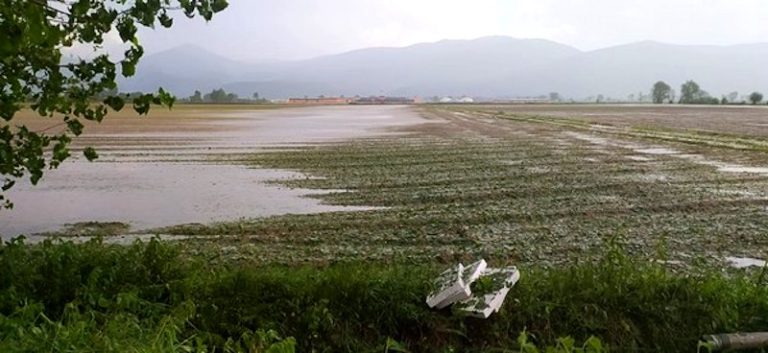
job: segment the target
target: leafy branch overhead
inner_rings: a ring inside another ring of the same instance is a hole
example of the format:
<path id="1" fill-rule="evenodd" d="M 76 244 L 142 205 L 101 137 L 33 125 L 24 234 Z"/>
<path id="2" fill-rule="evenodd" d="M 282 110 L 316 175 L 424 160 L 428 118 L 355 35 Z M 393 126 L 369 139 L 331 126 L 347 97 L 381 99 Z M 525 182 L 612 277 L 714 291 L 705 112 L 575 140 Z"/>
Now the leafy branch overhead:
<path id="1" fill-rule="evenodd" d="M 46 168 L 55 168 L 70 156 L 68 147 L 72 136 L 81 135 L 84 126 L 82 120 L 101 122 L 110 110 L 119 111 L 129 104 L 139 114 L 146 115 L 152 105 L 172 106 L 175 98 L 161 88 L 157 94 L 144 94 L 132 97 L 117 95 L 117 74 L 127 77 L 135 75 L 137 65 L 144 52 L 137 37 L 139 27 L 171 27 L 174 21 L 172 11 L 180 12 L 189 18 L 200 16 L 207 21 L 216 13 L 226 9 L 227 0 L 0 0 L 0 136 L 0 206 L 11 207 L 11 203 L 2 193 L 12 188 L 16 180 L 28 174 L 33 185 L 38 182 Z M 59 122 L 53 127 L 62 127 L 63 132 L 53 134 L 42 131 L 34 131 L 22 125 L 13 124 L 13 119 L 26 104 L 42 117 L 52 118 Z M 117 33 L 126 48 L 123 58 L 115 59 L 101 50 L 108 33 Z M 88 48 L 98 55 L 91 58 L 72 58 L 62 55 L 75 46 Z M 83 153 L 87 159 L 92 160 L 98 156 L 93 148 L 86 148 Z M 104 92 L 113 92 L 105 97 Z"/>

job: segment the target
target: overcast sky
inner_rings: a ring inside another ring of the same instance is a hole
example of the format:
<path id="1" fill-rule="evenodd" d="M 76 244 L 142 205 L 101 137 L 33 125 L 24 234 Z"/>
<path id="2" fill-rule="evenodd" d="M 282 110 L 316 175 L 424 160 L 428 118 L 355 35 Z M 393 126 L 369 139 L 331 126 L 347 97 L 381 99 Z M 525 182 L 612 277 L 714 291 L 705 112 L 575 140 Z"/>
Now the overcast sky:
<path id="1" fill-rule="evenodd" d="M 653 40 L 679 44 L 716 44 L 721 45 L 760 42 L 768 42 L 768 0 L 230 0 L 230 7 L 207 24 L 201 19 L 188 20 L 180 16 L 171 30 L 141 31 L 140 40 L 149 54 L 183 44 L 195 44 L 214 52 L 242 60 L 300 59 L 375 46 L 401 46 L 444 39 L 468 39 L 492 35 L 548 39 L 588 50 L 643 40 Z"/>

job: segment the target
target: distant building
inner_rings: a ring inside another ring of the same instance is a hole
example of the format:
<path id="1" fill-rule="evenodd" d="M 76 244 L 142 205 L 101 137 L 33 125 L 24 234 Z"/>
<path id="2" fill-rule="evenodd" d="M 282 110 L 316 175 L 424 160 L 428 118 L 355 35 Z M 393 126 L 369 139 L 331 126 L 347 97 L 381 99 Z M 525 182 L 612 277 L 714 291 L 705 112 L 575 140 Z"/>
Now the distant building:
<path id="1" fill-rule="evenodd" d="M 450 103 L 454 102 L 454 99 L 450 97 L 443 97 L 438 101 L 441 103 Z"/>
<path id="2" fill-rule="evenodd" d="M 464 96 L 466 97 L 463 97 L 458 100 L 459 103 L 473 103 L 475 102 L 473 98 Z"/>
<path id="3" fill-rule="evenodd" d="M 370 105 L 407 105 L 415 103 L 415 99 L 412 98 L 402 97 L 373 96 L 369 97 L 364 97 L 356 98 L 351 104 Z"/>
<path id="4" fill-rule="evenodd" d="M 348 104 L 352 103 L 353 99 L 349 98 L 341 97 L 314 97 L 310 98 L 307 97 L 303 98 L 288 98 L 288 104 L 301 105 L 335 105 Z"/>

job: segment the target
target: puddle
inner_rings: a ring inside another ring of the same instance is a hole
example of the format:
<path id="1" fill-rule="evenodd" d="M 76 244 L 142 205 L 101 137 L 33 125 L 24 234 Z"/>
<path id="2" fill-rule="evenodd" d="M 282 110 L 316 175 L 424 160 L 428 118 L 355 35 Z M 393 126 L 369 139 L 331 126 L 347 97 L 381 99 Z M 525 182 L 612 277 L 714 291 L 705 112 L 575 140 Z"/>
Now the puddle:
<path id="1" fill-rule="evenodd" d="M 158 157 L 165 159 L 187 159 L 212 155 L 249 153 L 259 149 L 279 147 L 293 147 L 316 143 L 336 142 L 354 138 L 381 136 L 393 134 L 392 129 L 427 122 L 423 118 L 406 106 L 332 106 L 328 107 L 311 107 L 245 111 L 205 111 L 206 118 L 194 122 L 174 121 L 174 124 L 186 124 L 177 129 L 165 127 L 152 131 L 133 133 L 120 130 L 112 133 L 86 134 L 74 142 L 80 141 L 85 145 L 95 145 L 100 152 L 100 161 L 154 160 Z"/>
<path id="2" fill-rule="evenodd" d="M 763 267 L 766 265 L 766 261 L 758 259 L 746 257 L 726 257 L 725 259 L 731 267 L 738 268 L 759 267 Z"/>
<path id="3" fill-rule="evenodd" d="M 645 148 L 635 149 L 635 153 L 636 152 L 644 154 L 657 155 L 672 155 L 679 154 L 679 152 L 675 150 L 667 148 L 657 147 L 653 148 Z"/>
<path id="4" fill-rule="evenodd" d="M 594 145 L 593 150 L 600 151 L 605 146 L 609 146 L 628 149 L 636 153 L 647 155 L 669 156 L 675 158 L 683 159 L 697 164 L 715 167 L 719 172 L 726 173 L 744 173 L 768 175 L 768 167 L 753 167 L 736 164 L 731 164 L 709 159 L 702 155 L 696 154 L 686 154 L 671 148 L 656 146 L 645 146 L 619 141 L 614 141 L 604 138 L 596 137 L 574 132 L 567 132 L 565 135 L 581 140 L 590 142 Z M 635 161 L 650 161 L 653 159 L 643 156 L 626 156 L 627 159 Z"/>
<path id="5" fill-rule="evenodd" d="M 717 169 L 722 172 L 735 173 L 740 173 L 761 174 L 768 174 L 768 168 L 762 167 L 748 167 L 736 165 L 723 165 Z"/>
<path id="6" fill-rule="evenodd" d="M 648 157 L 642 156 L 626 156 L 627 159 L 634 161 L 642 162 L 653 161 L 653 159 Z"/>
<path id="7" fill-rule="evenodd" d="M 221 157 L 264 150 L 264 146 L 293 146 L 391 134 L 392 128 L 426 122 L 416 113 L 405 106 L 342 106 L 232 112 L 202 111 L 208 118 L 195 120 L 193 124 L 179 119 L 162 129 L 133 133 L 117 129 L 113 131 L 102 130 L 97 134 L 85 135 L 74 142 L 106 148 L 97 164 L 71 159 L 56 170 L 47 171 L 38 186 L 32 186 L 24 179 L 6 194 L 16 204 L 13 210 L 0 210 L 0 237 L 9 238 L 18 234 L 31 234 L 58 230 L 65 224 L 93 221 L 98 222 L 125 222 L 136 230 L 190 223 L 206 223 L 289 214 L 367 210 L 372 208 L 322 205 L 318 199 L 304 196 L 327 193 L 335 190 L 307 190 L 287 188 L 267 181 L 309 177 L 302 174 L 285 171 L 254 169 L 236 165 L 212 164 L 207 156 L 213 154 Z M 199 127 L 206 124 L 215 125 L 216 129 Z M 181 156 L 175 163 L 172 156 Z M 179 159 L 192 162 L 178 163 Z"/>
<path id="8" fill-rule="evenodd" d="M 8 194 L 15 203 L 14 209 L 0 211 L 0 233 L 6 236 L 37 233 L 57 230 L 64 224 L 88 221 L 129 223 L 134 230 L 159 227 L 185 223 L 203 223 L 286 214 L 363 210 L 368 208 L 321 205 L 318 199 L 303 197 L 307 195 L 331 192 L 335 190 L 308 190 L 283 187 L 266 181 L 305 178 L 303 174 L 284 171 L 254 169 L 233 165 L 165 163 L 96 163 L 75 162 L 66 163 L 53 173 L 48 173 L 36 188 L 25 183 L 18 185 Z"/>
<path id="9" fill-rule="evenodd" d="M 605 138 L 598 137 L 579 133 L 573 132 L 564 133 L 569 136 L 580 140 L 589 142 L 596 145 L 610 145 L 609 140 Z"/>

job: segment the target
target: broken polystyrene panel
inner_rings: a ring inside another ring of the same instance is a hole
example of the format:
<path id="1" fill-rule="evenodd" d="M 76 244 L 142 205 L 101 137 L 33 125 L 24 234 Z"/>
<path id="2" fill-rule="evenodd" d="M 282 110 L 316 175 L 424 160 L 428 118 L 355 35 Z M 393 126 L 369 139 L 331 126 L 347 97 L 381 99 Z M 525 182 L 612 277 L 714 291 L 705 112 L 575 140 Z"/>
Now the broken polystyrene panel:
<path id="1" fill-rule="evenodd" d="M 465 267 L 461 264 L 454 268 L 449 269 L 442 273 L 434 283 L 436 288 L 427 299 L 427 303 L 430 307 L 434 307 L 441 309 L 457 302 L 463 301 L 471 297 L 470 285 L 478 278 L 486 268 L 488 263 L 482 259 Z"/>
<path id="2" fill-rule="evenodd" d="M 484 259 L 480 259 L 480 260 L 465 267 L 463 272 L 462 279 L 465 286 L 469 287 L 473 282 L 477 280 L 486 269 L 488 265 Z"/>
<path id="3" fill-rule="evenodd" d="M 477 280 L 474 287 L 475 291 L 474 295 L 461 303 L 461 310 L 465 311 L 471 316 L 482 318 L 487 318 L 493 313 L 499 311 L 511 287 L 515 285 L 520 277 L 520 272 L 514 267 L 500 269 L 487 269 Z"/>
<path id="4" fill-rule="evenodd" d="M 439 275 L 438 278 L 433 281 L 433 290 L 427 298 L 426 303 L 431 308 L 443 308 L 460 299 L 455 299 L 457 298 L 468 297 L 470 293 L 468 293 L 469 287 L 464 285 L 462 278 L 464 268 L 461 263 L 456 266 L 448 269 Z"/>
<path id="5" fill-rule="evenodd" d="M 455 303 L 469 299 L 472 295 L 470 287 L 471 283 L 478 279 L 487 266 L 486 261 L 482 259 L 471 264 L 463 269 L 461 277 L 461 290 L 457 290 L 454 294 L 437 305 L 437 308 L 441 309 Z"/>

